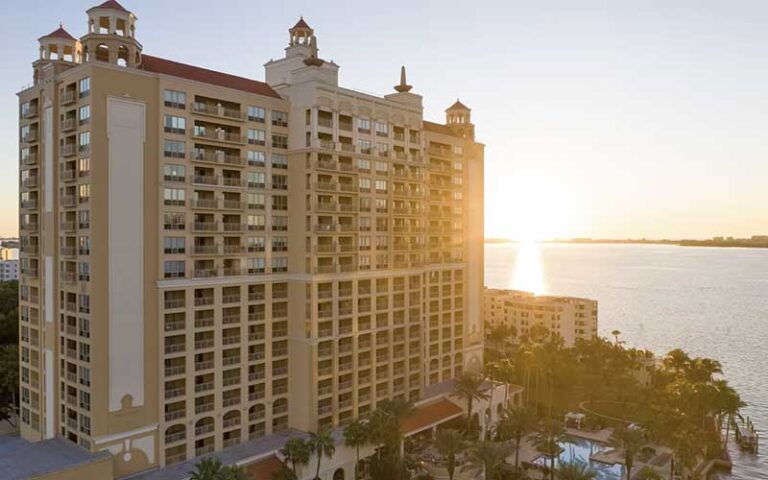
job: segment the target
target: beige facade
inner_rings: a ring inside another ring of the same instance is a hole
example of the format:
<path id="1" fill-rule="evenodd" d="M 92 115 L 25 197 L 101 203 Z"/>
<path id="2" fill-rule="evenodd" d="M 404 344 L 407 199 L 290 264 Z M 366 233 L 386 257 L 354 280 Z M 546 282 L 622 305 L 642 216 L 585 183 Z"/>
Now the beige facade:
<path id="1" fill-rule="evenodd" d="M 596 300 L 573 297 L 537 295 L 523 291 L 486 288 L 484 292 L 484 322 L 491 327 L 503 325 L 514 328 L 518 337 L 528 334 L 534 325 L 544 326 L 549 332 L 560 335 L 566 347 L 572 347 L 577 339 L 589 340 L 597 337 L 598 319 L 598 305 Z"/>
<path id="2" fill-rule="evenodd" d="M 285 58 L 266 63 L 266 84 L 142 54 L 134 15 L 112 0 L 88 10 L 88 33 L 77 40 L 61 28 L 40 39 L 40 58 L 34 62 L 35 84 L 20 92 L 21 374 L 21 431 L 32 442 L 61 435 L 93 452 L 110 451 L 115 477 L 164 466 L 292 429 L 306 432 L 337 425 L 373 409 L 384 398 L 424 399 L 428 388 L 451 379 L 464 369 L 479 369 L 482 361 L 483 145 L 475 142 L 469 109 L 458 102 L 447 110 L 445 125 L 428 122 L 422 118 L 422 99 L 402 80 L 395 93 L 380 98 L 338 86 L 338 65 L 319 59 L 313 30 L 301 20 L 291 31 Z"/>

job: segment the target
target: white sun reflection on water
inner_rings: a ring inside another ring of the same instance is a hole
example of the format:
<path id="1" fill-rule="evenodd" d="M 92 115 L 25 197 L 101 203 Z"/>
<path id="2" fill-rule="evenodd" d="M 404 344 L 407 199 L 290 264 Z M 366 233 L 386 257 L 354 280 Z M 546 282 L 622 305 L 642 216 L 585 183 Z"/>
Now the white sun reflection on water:
<path id="1" fill-rule="evenodd" d="M 513 273 L 511 281 L 511 289 L 520 290 L 531 292 L 538 295 L 546 293 L 546 285 L 541 257 L 540 246 L 535 240 L 518 242 Z"/>

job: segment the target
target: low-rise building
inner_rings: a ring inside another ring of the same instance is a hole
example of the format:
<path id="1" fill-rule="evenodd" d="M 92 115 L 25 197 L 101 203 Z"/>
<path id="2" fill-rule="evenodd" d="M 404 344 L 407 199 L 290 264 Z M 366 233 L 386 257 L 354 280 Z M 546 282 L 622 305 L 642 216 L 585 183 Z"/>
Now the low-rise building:
<path id="1" fill-rule="evenodd" d="M 591 339 L 597 337 L 598 319 L 598 305 L 596 300 L 575 297 L 538 295 L 525 291 L 485 288 L 484 293 L 484 322 L 491 327 L 505 325 L 514 329 L 516 339 L 526 335 L 534 325 L 541 325 L 562 337 L 566 347 L 572 347 L 578 338 Z"/>
<path id="2" fill-rule="evenodd" d="M 10 259 L 8 260 L 0 260 L 0 281 L 10 281 L 19 279 L 19 263 L 18 259 Z"/>

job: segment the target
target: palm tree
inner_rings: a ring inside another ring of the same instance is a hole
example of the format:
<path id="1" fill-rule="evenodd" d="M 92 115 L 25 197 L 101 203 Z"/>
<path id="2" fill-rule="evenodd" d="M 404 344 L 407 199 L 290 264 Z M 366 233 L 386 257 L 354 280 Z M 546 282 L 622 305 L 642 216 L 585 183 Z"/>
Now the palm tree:
<path id="1" fill-rule="evenodd" d="M 230 465 L 232 466 L 225 467 L 220 476 L 218 480 L 248 480 L 247 474 L 244 468 L 240 466 L 234 465 Z"/>
<path id="2" fill-rule="evenodd" d="M 555 460 L 558 456 L 560 452 L 560 448 L 559 443 L 562 439 L 565 431 L 561 422 L 551 418 L 547 418 L 542 422 L 540 430 L 537 432 L 536 437 L 537 448 L 551 458 L 550 477 L 554 480 L 554 474 Z"/>
<path id="3" fill-rule="evenodd" d="M 718 380 L 715 384 L 718 398 L 717 402 L 719 406 L 718 410 L 720 414 L 725 416 L 726 426 L 726 431 L 724 439 L 724 447 L 727 446 L 728 439 L 730 432 L 730 425 L 734 416 L 739 415 L 739 410 L 746 405 L 735 390 L 729 386 L 725 380 Z"/>
<path id="4" fill-rule="evenodd" d="M 195 466 L 195 471 L 191 472 L 190 480 L 219 480 L 225 467 L 217 457 L 210 457 L 200 460 Z"/>
<path id="5" fill-rule="evenodd" d="M 519 469 L 519 454 L 522 438 L 534 429 L 536 424 L 536 419 L 531 410 L 523 406 L 506 408 L 497 427 L 498 440 L 506 441 L 513 438 L 515 442 L 515 469 Z"/>
<path id="6" fill-rule="evenodd" d="M 319 479 L 319 475 L 322 457 L 332 458 L 335 452 L 335 442 L 329 429 L 325 428 L 315 433 L 310 433 L 310 437 L 308 441 L 309 450 L 317 456 L 317 463 L 315 479 Z"/>
<path id="7" fill-rule="evenodd" d="M 509 447 L 505 442 L 481 441 L 476 443 L 469 449 L 468 453 L 467 464 L 461 469 L 471 471 L 476 473 L 481 472 L 485 480 L 500 480 L 506 468 L 506 458 L 510 455 Z"/>
<path id="8" fill-rule="evenodd" d="M 615 344 L 618 345 L 620 345 L 619 336 L 620 336 L 622 332 L 620 330 L 616 329 L 611 332 L 611 334 L 615 340 Z"/>
<path id="9" fill-rule="evenodd" d="M 686 371 L 691 361 L 690 357 L 682 349 L 675 349 L 667 353 L 667 354 L 663 361 L 665 367 L 675 371 L 676 375 L 680 376 L 684 372 Z"/>
<path id="10" fill-rule="evenodd" d="M 624 458 L 624 464 L 626 468 L 626 479 L 630 480 L 635 457 L 640 451 L 645 442 L 644 436 L 643 432 L 635 428 L 629 428 L 625 426 L 621 426 L 614 431 L 611 441 L 613 446 L 622 450 Z"/>
<path id="11" fill-rule="evenodd" d="M 597 472 L 590 467 L 586 462 L 575 460 L 574 461 L 560 462 L 559 466 L 556 472 L 556 478 L 559 480 L 592 480 L 597 477 Z"/>
<path id="12" fill-rule="evenodd" d="M 479 401 L 487 399 L 488 395 L 482 390 L 483 380 L 482 376 L 469 372 L 464 372 L 455 380 L 455 390 L 457 395 L 467 401 L 467 411 L 466 434 L 469 435 L 471 428 L 472 410 L 474 401 Z"/>
<path id="13" fill-rule="evenodd" d="M 359 419 L 356 419 L 345 426 L 344 431 L 345 446 L 352 448 L 355 448 L 356 453 L 355 474 L 355 480 L 359 479 L 360 447 L 368 443 L 369 437 L 369 425 Z"/>
<path id="14" fill-rule="evenodd" d="M 447 459 L 447 468 L 449 480 L 453 480 L 455 469 L 455 461 L 456 455 L 462 452 L 464 447 L 464 440 L 459 431 L 452 429 L 445 429 L 443 430 L 438 430 L 435 441 L 436 447 L 440 454 Z"/>
<path id="15" fill-rule="evenodd" d="M 301 465 L 305 465 L 309 462 L 310 452 L 309 445 L 302 438 L 294 437 L 287 440 L 280 452 L 285 460 L 285 465 L 290 464 L 291 466 L 290 470 L 294 478 L 298 478 L 297 466 Z"/>

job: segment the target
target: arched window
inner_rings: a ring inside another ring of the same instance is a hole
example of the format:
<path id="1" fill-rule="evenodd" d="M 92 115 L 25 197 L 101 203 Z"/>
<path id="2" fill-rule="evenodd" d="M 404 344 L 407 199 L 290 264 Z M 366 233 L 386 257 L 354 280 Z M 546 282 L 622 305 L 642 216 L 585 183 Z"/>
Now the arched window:
<path id="1" fill-rule="evenodd" d="M 240 410 L 234 410 L 225 414 L 223 418 L 223 427 L 226 428 L 235 426 L 240 424 Z"/>
<path id="2" fill-rule="evenodd" d="M 333 480 L 345 480 L 345 473 L 343 469 L 339 468 L 334 472 L 333 476 Z"/>
<path id="3" fill-rule="evenodd" d="M 109 47 L 105 44 L 99 44 L 96 48 L 95 57 L 96 61 L 109 62 Z"/>
<path id="4" fill-rule="evenodd" d="M 437 370 L 439 367 L 439 363 L 437 359 L 432 359 L 430 362 L 430 370 Z"/>
<path id="5" fill-rule="evenodd" d="M 186 437 L 185 432 L 186 428 L 184 424 L 176 424 L 166 429 L 165 434 L 165 443 L 171 443 L 182 440 Z"/>
<path id="6" fill-rule="evenodd" d="M 265 406 L 262 404 L 254 404 L 249 410 L 249 421 L 253 422 L 254 421 L 259 421 L 264 419 L 265 415 Z"/>
<path id="7" fill-rule="evenodd" d="M 127 67 L 129 62 L 129 52 L 127 47 L 120 45 L 118 49 L 117 65 L 123 67 Z"/>
<path id="8" fill-rule="evenodd" d="M 195 422 L 195 435 L 203 435 L 214 431 L 214 419 L 211 417 L 205 417 Z"/>

